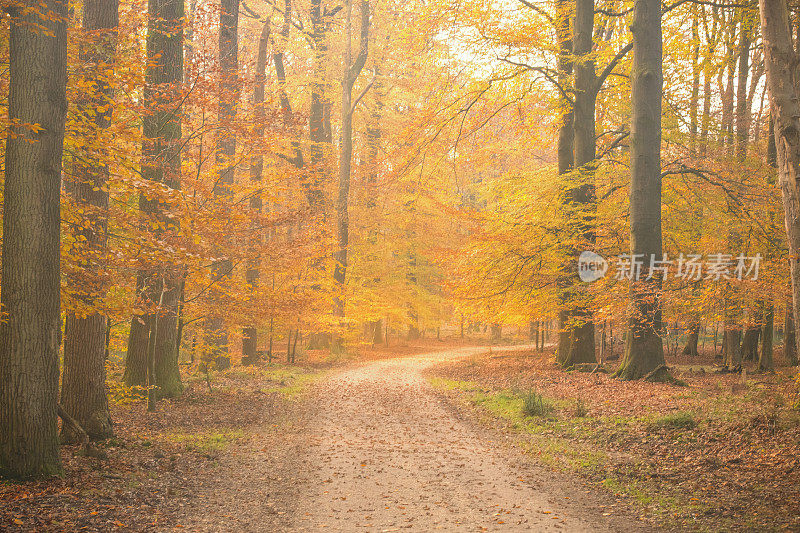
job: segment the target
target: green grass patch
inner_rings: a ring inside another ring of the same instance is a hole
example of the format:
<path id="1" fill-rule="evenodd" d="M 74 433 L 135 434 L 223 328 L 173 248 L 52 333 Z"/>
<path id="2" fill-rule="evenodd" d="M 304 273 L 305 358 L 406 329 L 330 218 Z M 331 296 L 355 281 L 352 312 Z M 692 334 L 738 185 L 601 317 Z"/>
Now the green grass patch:
<path id="1" fill-rule="evenodd" d="M 261 389 L 263 392 L 277 392 L 288 398 L 293 398 L 298 396 L 304 392 L 315 382 L 323 377 L 324 373 L 321 371 L 303 367 L 291 366 L 274 366 L 265 369 L 264 377 L 275 384 Z"/>
<path id="2" fill-rule="evenodd" d="M 693 413 L 686 411 L 678 411 L 678 412 L 666 414 L 653 419 L 647 425 L 647 429 L 652 430 L 668 429 L 685 430 L 692 429 L 697 426 L 697 422 Z"/>
<path id="3" fill-rule="evenodd" d="M 173 443 L 181 445 L 187 450 L 206 455 L 216 455 L 225 449 L 228 445 L 245 437 L 244 431 L 232 429 L 233 430 L 224 430 L 192 433 L 180 432 L 163 435 L 164 440 Z"/>

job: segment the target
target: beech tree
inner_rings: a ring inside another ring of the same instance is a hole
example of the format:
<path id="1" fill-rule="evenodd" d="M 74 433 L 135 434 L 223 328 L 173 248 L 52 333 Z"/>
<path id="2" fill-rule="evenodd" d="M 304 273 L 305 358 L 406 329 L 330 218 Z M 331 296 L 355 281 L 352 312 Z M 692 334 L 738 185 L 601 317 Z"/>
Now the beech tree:
<path id="1" fill-rule="evenodd" d="M 2 267 L 2 299 L 0 303 L 4 317 L 0 324 L 0 472 L 11 477 L 25 478 L 54 475 L 61 472 L 57 418 L 59 374 L 60 240 L 60 209 L 61 167 L 67 106 L 66 94 L 67 72 L 67 2 L 60 0 L 42 0 L 35 8 L 11 7 L 10 55 L 9 116 L 12 123 L 6 143 L 3 218 Z"/>
<path id="2" fill-rule="evenodd" d="M 75 231 L 83 237 L 78 243 L 83 261 L 80 267 L 88 271 L 98 271 L 103 267 L 103 256 L 107 251 L 107 213 L 109 200 L 108 183 L 107 147 L 99 138 L 98 131 L 108 127 L 111 119 L 113 90 L 107 78 L 114 66 L 119 18 L 119 0 L 86 0 L 83 5 L 83 27 L 89 41 L 81 46 L 80 59 L 85 63 L 87 80 L 95 86 L 94 93 L 87 94 L 84 101 L 78 103 L 78 112 L 87 124 L 86 153 L 74 166 L 73 177 L 67 180 L 65 186 L 82 210 L 87 213 L 85 223 Z M 105 439 L 113 434 L 106 390 L 106 376 L 107 316 L 93 308 L 94 299 L 108 290 L 108 281 L 99 276 L 92 284 L 75 286 L 75 290 L 84 307 L 81 314 L 73 310 L 67 313 L 64 335 L 64 362 L 61 397 L 61 402 L 66 412 L 77 421 L 91 439 Z M 65 424 L 62 428 L 62 441 L 77 442 L 80 438 L 71 426 Z"/>
<path id="3" fill-rule="evenodd" d="M 257 215 L 261 213 L 263 205 L 263 197 L 261 190 L 263 179 L 264 159 L 263 155 L 254 155 L 250 161 L 250 181 L 256 190 L 251 195 L 249 205 L 254 214 L 253 223 L 251 227 L 252 233 L 250 237 L 250 255 L 245 276 L 248 287 L 256 288 L 260 277 L 259 258 L 256 252 L 258 242 L 261 237 Z M 264 137 L 266 119 L 264 106 L 266 70 L 270 35 L 270 20 L 266 19 L 259 40 L 256 63 L 255 84 L 253 93 L 254 119 L 256 124 L 255 133 L 257 137 Z M 257 359 L 258 334 L 256 326 L 246 326 L 242 332 L 242 360 L 244 364 L 254 363 Z"/>
<path id="4" fill-rule="evenodd" d="M 182 0 L 149 0 L 148 4 L 147 57 L 144 96 L 146 112 L 143 122 L 142 173 L 152 187 L 140 194 L 139 207 L 147 227 L 152 229 L 155 239 L 161 240 L 176 230 L 169 192 L 180 187 L 181 122 L 180 91 L 183 75 L 183 28 L 184 4 Z M 137 285 L 138 307 L 142 310 L 131 319 L 124 380 L 128 386 L 147 386 L 149 396 L 172 397 L 180 395 L 183 389 L 178 365 L 177 312 L 180 295 L 180 269 L 174 263 L 147 264 L 138 275 Z"/>
<path id="5" fill-rule="evenodd" d="M 655 379 L 664 376 L 652 375 L 660 369 L 666 373 L 662 339 L 660 333 L 662 325 L 661 292 L 661 273 L 650 271 L 650 260 L 659 261 L 663 260 L 661 223 L 661 142 L 662 54 L 661 4 L 658 0 L 635 0 L 633 22 L 631 26 L 633 37 L 633 62 L 631 76 L 631 140 L 630 227 L 631 257 L 641 257 L 644 262 L 639 279 L 631 280 L 631 315 L 629 319 L 624 355 L 617 376 L 623 379 L 638 379 L 645 376 Z"/>
<path id="6" fill-rule="evenodd" d="M 334 257 L 336 261 L 334 279 L 338 285 L 337 290 L 342 291 L 344 287 L 348 260 L 349 224 L 349 198 L 352 158 L 353 114 L 357 105 L 371 85 L 370 83 L 354 101 L 352 95 L 353 88 L 367 61 L 370 23 L 369 0 L 362 0 L 360 4 L 360 15 L 361 21 L 358 53 L 354 59 L 352 53 L 352 0 L 345 0 L 345 48 L 344 71 L 342 82 L 341 121 L 341 132 L 339 162 L 339 183 L 336 207 L 336 220 L 337 250 Z M 340 292 L 335 301 L 335 314 L 341 317 L 345 314 L 343 296 Z"/>
<path id="7" fill-rule="evenodd" d="M 220 71 L 219 94 L 219 125 L 216 158 L 216 162 L 219 178 L 213 188 L 215 195 L 225 198 L 230 197 L 235 179 L 237 137 L 234 129 L 238 103 L 241 89 L 238 78 L 239 54 L 239 0 L 222 0 L 220 7 L 219 30 L 219 65 Z M 229 340 L 224 318 L 218 310 L 214 310 L 206 320 L 206 344 L 209 351 L 207 359 L 214 362 L 217 368 L 223 370 L 230 366 L 229 351 Z M 230 275 L 234 265 L 229 257 L 216 260 L 213 266 L 213 276 L 217 281 Z M 222 296 L 215 288 L 211 291 L 212 299 L 220 300 Z"/>
<path id="8" fill-rule="evenodd" d="M 759 5 L 767 81 L 773 121 L 779 184 L 783 202 L 785 226 L 788 241 L 792 296 L 792 323 L 798 348 L 795 353 L 800 352 L 800 335 L 795 335 L 800 329 L 800 265 L 797 260 L 800 248 L 800 107 L 795 79 L 796 73 L 796 57 L 792 45 L 792 38 L 789 26 L 789 12 L 786 0 L 760 0 Z"/>

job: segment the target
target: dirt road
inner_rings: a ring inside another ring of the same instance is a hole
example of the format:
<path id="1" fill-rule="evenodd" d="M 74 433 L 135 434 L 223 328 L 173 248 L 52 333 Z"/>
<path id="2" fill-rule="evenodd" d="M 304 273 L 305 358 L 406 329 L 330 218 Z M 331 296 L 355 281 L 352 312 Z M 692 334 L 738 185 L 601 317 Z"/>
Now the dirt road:
<path id="1" fill-rule="evenodd" d="M 295 514 L 293 526 L 298 530 L 387 531 L 424 531 L 437 529 L 475 531 L 586 531 L 636 529 L 634 524 L 610 524 L 601 513 L 588 513 L 586 508 L 564 509 L 557 496 L 537 488 L 528 475 L 515 471 L 505 459 L 507 452 L 501 445 L 487 440 L 468 423 L 459 419 L 430 388 L 421 373 L 424 368 L 443 359 L 465 356 L 477 350 L 471 349 L 377 362 L 339 374 L 325 383 L 321 391 L 318 418 L 307 434 L 309 465 L 302 505 Z M 582 489 L 574 498 L 584 497 Z"/>
<path id="2" fill-rule="evenodd" d="M 421 372 L 438 361 L 467 356 L 481 349 L 470 348 L 418 356 L 374 362 L 333 375 L 322 383 L 309 404 L 305 423 L 263 450 L 274 452 L 268 464 L 263 453 L 249 456 L 236 471 L 220 478 L 217 489 L 229 494 L 226 498 L 213 487 L 209 487 L 204 523 L 187 524 L 199 530 L 298 531 L 616 531 L 650 531 L 644 524 L 609 510 L 614 501 L 597 494 L 576 480 L 519 461 L 518 453 L 510 451 L 499 436 L 461 417 L 431 389 Z M 262 490 L 266 482 L 272 483 L 272 491 Z"/>

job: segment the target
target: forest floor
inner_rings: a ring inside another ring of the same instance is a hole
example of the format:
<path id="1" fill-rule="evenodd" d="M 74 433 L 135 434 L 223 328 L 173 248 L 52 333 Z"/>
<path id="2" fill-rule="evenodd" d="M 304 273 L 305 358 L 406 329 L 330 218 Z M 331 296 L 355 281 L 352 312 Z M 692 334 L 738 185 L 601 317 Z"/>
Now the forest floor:
<path id="1" fill-rule="evenodd" d="M 710 373 L 713 360 L 669 362 L 690 386 L 618 382 L 603 374 L 564 373 L 554 367 L 550 356 L 516 348 L 488 349 L 425 341 L 407 346 L 359 350 L 356 358 L 311 355 L 298 365 L 273 364 L 239 367 L 214 375 L 209 385 L 202 374 L 186 375 L 187 390 L 181 398 L 159 402 L 157 413 L 147 413 L 140 402 L 120 397 L 113 403 L 116 437 L 100 446 L 101 457 L 84 457 L 76 447 L 63 446 L 64 478 L 26 483 L 0 482 L 0 531 L 418 531 L 435 529 L 477 531 L 646 531 L 657 528 L 684 529 L 799 530 L 800 417 L 793 408 L 797 388 L 789 371 L 746 379 Z M 525 397 L 534 389 L 543 394 L 541 416 L 522 415 Z"/>
<path id="2" fill-rule="evenodd" d="M 522 350 L 480 355 L 440 365 L 427 374 L 430 382 L 446 399 L 484 423 L 509 435 L 519 449 L 540 462 L 602 486 L 625 501 L 633 501 L 641 516 L 669 529 L 709 531 L 800 531 L 800 402 L 796 377 L 799 369 L 783 367 L 770 374 L 722 374 L 715 371 L 719 362 L 710 354 L 695 358 L 679 356 L 666 359 L 672 373 L 687 386 L 639 382 L 621 382 L 604 373 L 564 372 L 555 365 L 551 348 L 544 353 Z M 526 403 L 532 416 L 522 413 Z"/>

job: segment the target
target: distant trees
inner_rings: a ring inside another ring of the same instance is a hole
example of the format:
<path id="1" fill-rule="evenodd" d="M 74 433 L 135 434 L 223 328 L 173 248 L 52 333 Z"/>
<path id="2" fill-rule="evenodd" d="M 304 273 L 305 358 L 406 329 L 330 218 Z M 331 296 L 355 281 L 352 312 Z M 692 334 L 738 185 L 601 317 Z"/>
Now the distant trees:
<path id="1" fill-rule="evenodd" d="M 54 475 L 61 472 L 57 418 L 59 374 L 60 284 L 60 211 L 61 167 L 67 106 L 67 2 L 62 0 L 44 0 L 32 8 L 8 7 L 11 18 L 9 49 L 10 58 L 9 113 L 12 126 L 7 136 L 3 198 L 2 286 L 0 333 L 0 472 L 11 477 L 25 478 Z"/>

